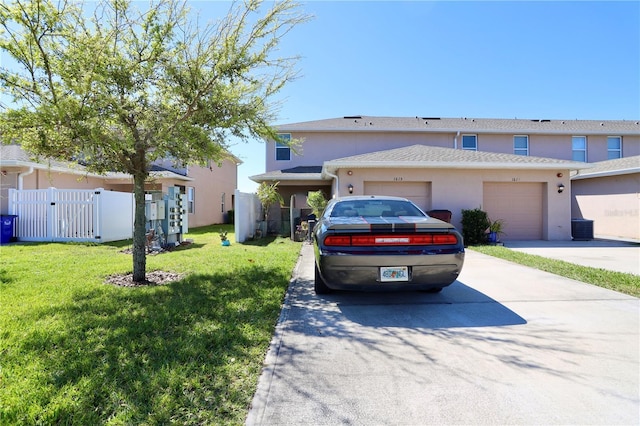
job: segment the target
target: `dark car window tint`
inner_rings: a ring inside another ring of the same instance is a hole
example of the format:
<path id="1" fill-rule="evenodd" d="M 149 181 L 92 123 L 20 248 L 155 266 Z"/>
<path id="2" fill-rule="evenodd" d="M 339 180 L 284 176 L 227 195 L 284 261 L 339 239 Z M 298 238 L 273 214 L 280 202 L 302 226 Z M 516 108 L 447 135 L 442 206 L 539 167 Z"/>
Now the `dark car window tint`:
<path id="1" fill-rule="evenodd" d="M 387 200 L 362 200 L 362 201 L 338 203 L 334 207 L 331 213 L 331 217 L 352 217 L 356 216 L 369 217 L 387 217 L 410 216 L 424 216 L 424 214 L 411 203 L 403 201 Z"/>

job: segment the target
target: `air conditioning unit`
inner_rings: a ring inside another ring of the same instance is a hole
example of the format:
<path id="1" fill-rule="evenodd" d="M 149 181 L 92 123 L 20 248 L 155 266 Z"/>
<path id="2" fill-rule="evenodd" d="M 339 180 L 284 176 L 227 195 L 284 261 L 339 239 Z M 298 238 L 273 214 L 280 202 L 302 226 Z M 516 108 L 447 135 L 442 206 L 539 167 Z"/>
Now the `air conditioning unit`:
<path id="1" fill-rule="evenodd" d="M 573 240 L 584 241 L 594 240 L 593 224 L 593 220 L 581 219 L 571 219 L 571 232 Z"/>

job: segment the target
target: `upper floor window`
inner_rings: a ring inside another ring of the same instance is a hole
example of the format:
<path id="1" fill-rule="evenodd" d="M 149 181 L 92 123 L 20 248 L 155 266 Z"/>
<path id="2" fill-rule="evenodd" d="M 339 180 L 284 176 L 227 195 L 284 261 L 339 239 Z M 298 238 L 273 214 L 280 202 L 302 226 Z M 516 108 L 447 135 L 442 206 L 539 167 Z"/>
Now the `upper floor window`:
<path id="1" fill-rule="evenodd" d="M 463 135 L 462 138 L 462 149 L 465 150 L 470 150 L 477 151 L 477 135 Z"/>
<path id="2" fill-rule="evenodd" d="M 514 136 L 514 154 L 518 155 L 529 156 L 529 143 L 528 136 L 524 135 L 520 135 L 518 136 Z"/>
<path id="3" fill-rule="evenodd" d="M 573 136 L 572 139 L 572 157 L 573 161 L 587 162 L 587 140 L 586 136 Z"/>
<path id="4" fill-rule="evenodd" d="M 291 134 L 279 134 L 278 136 L 280 141 L 276 141 L 276 160 L 287 161 L 291 160 L 291 150 L 288 144 L 291 139 Z"/>
<path id="5" fill-rule="evenodd" d="M 615 159 L 622 158 L 622 137 L 618 136 L 609 136 L 607 139 L 607 145 L 608 159 Z"/>

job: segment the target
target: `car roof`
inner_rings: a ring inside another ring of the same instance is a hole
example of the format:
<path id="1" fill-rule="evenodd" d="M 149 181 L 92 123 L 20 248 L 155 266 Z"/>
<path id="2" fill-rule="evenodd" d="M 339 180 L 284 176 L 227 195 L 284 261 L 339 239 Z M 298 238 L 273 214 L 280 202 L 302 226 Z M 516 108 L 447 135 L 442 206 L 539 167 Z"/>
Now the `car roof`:
<path id="1" fill-rule="evenodd" d="M 408 199 L 400 197 L 390 196 L 368 195 L 359 195 L 357 196 L 345 196 L 337 198 L 333 200 L 334 202 L 349 201 L 354 201 L 375 200 L 382 200 L 405 201 L 409 201 Z"/>

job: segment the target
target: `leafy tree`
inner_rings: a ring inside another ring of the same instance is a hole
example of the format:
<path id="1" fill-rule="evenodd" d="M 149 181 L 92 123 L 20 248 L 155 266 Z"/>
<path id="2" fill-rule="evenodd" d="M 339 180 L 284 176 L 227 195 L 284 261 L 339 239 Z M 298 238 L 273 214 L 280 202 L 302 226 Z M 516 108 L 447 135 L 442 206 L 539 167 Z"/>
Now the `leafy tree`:
<path id="1" fill-rule="evenodd" d="M 16 141 L 32 153 L 63 160 L 80 162 L 93 172 L 120 171 L 133 176 L 135 207 L 133 254 L 133 281 L 144 281 L 146 272 L 144 190 L 151 163 L 156 159 L 169 158 L 180 164 L 204 163 L 210 160 L 220 162 L 225 156 L 229 135 L 244 140 L 255 137 L 275 140 L 277 135 L 269 123 L 274 121 L 276 110 L 271 100 L 280 89 L 294 78 L 296 58 L 276 58 L 274 53 L 284 35 L 297 25 L 308 19 L 291 0 L 274 2 L 267 11 L 260 0 L 233 3 L 225 17 L 203 27 L 191 17 L 185 3 L 174 0 L 153 0 L 144 10 L 134 8 L 130 0 L 102 0 L 97 3 L 60 0 L 17 0 L 0 4 L 0 48 L 12 57 L 16 66 L 0 68 L 0 90 L 14 102 L 0 114 L 0 132 L 4 142 Z"/>

